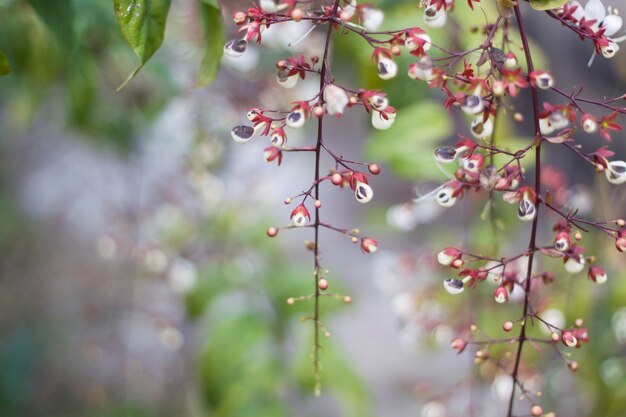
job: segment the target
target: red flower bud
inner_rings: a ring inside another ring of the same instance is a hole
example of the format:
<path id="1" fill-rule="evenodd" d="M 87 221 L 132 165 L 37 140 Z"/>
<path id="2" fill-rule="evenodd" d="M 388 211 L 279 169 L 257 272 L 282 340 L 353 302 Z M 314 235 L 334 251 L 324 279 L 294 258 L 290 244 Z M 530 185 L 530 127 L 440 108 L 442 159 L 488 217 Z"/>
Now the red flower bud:
<path id="1" fill-rule="evenodd" d="M 590 266 L 588 272 L 588 278 L 592 281 L 597 284 L 601 284 L 605 283 L 607 279 L 607 275 L 605 270 L 602 267 L 593 265 L 595 266 Z"/>
<path id="2" fill-rule="evenodd" d="M 375 253 L 378 248 L 378 242 L 374 239 L 367 237 L 361 239 L 361 247 L 362 251 L 369 254 L 370 253 Z"/>
<path id="3" fill-rule="evenodd" d="M 508 301 L 508 293 L 505 287 L 504 286 L 500 286 L 495 290 L 494 294 L 494 298 L 496 302 L 500 303 L 504 303 Z"/>
<path id="4" fill-rule="evenodd" d="M 467 341 L 464 340 L 460 338 L 456 338 L 452 340 L 451 345 L 452 349 L 456 351 L 460 354 L 464 351 L 467 345 Z"/>
<path id="5" fill-rule="evenodd" d="M 306 207 L 302 203 L 293 210 L 290 216 L 296 226 L 305 226 L 307 218 L 310 222 L 311 218 L 310 215 Z"/>
<path id="6" fill-rule="evenodd" d="M 577 346 L 578 342 L 578 341 L 574 332 L 572 331 L 564 331 L 562 334 L 562 341 L 566 347 L 573 347 Z"/>

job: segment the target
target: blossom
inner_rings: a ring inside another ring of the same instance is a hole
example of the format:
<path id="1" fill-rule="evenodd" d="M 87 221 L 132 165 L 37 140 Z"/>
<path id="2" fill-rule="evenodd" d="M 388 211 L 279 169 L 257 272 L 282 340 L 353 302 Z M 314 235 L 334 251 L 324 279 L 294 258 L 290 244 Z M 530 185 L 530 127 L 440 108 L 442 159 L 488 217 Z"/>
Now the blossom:
<path id="1" fill-rule="evenodd" d="M 347 94 L 345 90 L 333 84 L 329 84 L 331 85 L 326 86 L 323 94 L 325 105 L 326 110 L 329 115 L 334 115 L 341 116 L 345 107 L 349 104 L 349 99 Z"/>

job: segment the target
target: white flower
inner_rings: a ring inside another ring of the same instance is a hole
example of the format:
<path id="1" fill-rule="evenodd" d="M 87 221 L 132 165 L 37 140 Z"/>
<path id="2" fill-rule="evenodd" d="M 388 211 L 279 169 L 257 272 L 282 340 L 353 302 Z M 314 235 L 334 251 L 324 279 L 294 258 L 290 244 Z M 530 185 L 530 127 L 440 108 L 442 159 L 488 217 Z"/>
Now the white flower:
<path id="1" fill-rule="evenodd" d="M 610 44 L 601 48 L 602 55 L 607 58 L 612 58 L 619 49 L 618 43 L 626 40 L 626 36 L 614 38 L 612 36 L 616 34 L 623 27 L 623 20 L 618 14 L 617 10 L 610 7 L 606 8 L 601 0 L 589 0 L 584 7 L 576 0 L 568 2 L 570 7 L 576 6 L 576 10 L 573 12 L 572 16 L 579 21 L 584 18 L 587 22 L 592 20 L 595 22 L 591 25 L 591 29 L 595 32 L 604 29 L 603 35 L 607 38 Z M 594 51 L 588 65 L 591 66 L 595 58 L 595 53 Z"/>
<path id="2" fill-rule="evenodd" d="M 566 262 L 565 260 L 564 266 L 567 272 L 571 274 L 575 274 L 579 273 L 584 269 L 585 263 L 585 259 L 584 257 L 579 255 L 577 259 L 573 257 L 569 257 Z"/>
<path id="3" fill-rule="evenodd" d="M 432 28 L 440 28 L 444 26 L 447 20 L 446 10 L 443 7 L 438 10 L 436 5 L 429 5 L 424 12 L 424 23 L 428 26 Z"/>
<path id="4" fill-rule="evenodd" d="M 618 185 L 626 182 L 626 162 L 618 160 L 619 161 L 612 161 L 608 163 L 608 167 L 605 171 L 606 178 L 610 183 Z"/>
<path id="5" fill-rule="evenodd" d="M 376 110 L 372 110 L 372 116 L 371 120 L 373 127 L 380 130 L 384 130 L 389 129 L 392 125 L 396 117 L 396 113 L 391 113 L 387 112 L 386 114 L 387 118 L 385 119 L 380 112 Z"/>
<path id="6" fill-rule="evenodd" d="M 390 58 L 381 54 L 378 59 L 378 74 L 381 79 L 386 80 L 393 78 L 397 75 L 398 68 L 396 63 Z"/>
<path id="7" fill-rule="evenodd" d="M 323 94 L 325 105 L 326 110 L 329 115 L 341 115 L 349 100 L 347 93 L 341 88 L 333 84 L 331 84 L 325 87 Z"/>
<path id="8" fill-rule="evenodd" d="M 362 12 L 363 26 L 369 31 L 375 31 L 379 29 L 383 22 L 384 18 L 384 13 L 380 10 L 370 7 L 363 7 Z"/>

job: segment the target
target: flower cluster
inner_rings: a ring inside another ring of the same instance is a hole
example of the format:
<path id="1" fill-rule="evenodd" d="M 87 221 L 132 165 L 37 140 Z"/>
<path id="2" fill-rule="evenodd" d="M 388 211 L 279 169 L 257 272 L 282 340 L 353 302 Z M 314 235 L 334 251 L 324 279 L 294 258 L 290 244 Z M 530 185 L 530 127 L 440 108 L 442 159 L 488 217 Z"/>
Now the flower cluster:
<path id="1" fill-rule="evenodd" d="M 340 117 L 351 108 L 366 111 L 375 129 L 391 129 L 398 113 L 381 90 L 353 89 L 337 83 L 331 72 L 329 49 L 333 32 L 340 30 L 358 35 L 372 50 L 372 68 L 382 80 L 391 80 L 399 74 L 398 57 L 407 53 L 413 60 L 404 71 L 409 77 L 443 94 L 443 107 L 467 122 L 454 146 L 441 146 L 434 151 L 435 162 L 447 179 L 432 191 L 416 200 L 433 200 L 448 209 L 471 192 L 483 194 L 493 210 L 496 198 L 513 206 L 518 219 L 531 225 L 528 248 L 506 257 L 486 256 L 450 246 L 437 254 L 437 261 L 457 274 L 443 282 L 445 290 L 454 296 L 485 282 L 495 285 L 493 296 L 495 303 L 506 303 L 514 297 L 523 301 L 521 318 L 503 323 L 503 329 L 510 333 L 517 323 L 520 336 L 502 340 L 457 337 L 451 347 L 460 353 L 470 344 L 483 346 L 475 353 L 478 365 L 490 361 L 489 348 L 498 343 L 515 344 L 515 354 L 507 361 L 497 361 L 502 373 L 512 379 L 508 413 L 511 417 L 518 389 L 530 402 L 530 415 L 543 415 L 543 410 L 521 382 L 520 364 L 524 345 L 530 342 L 577 348 L 590 339 L 580 320 L 569 328 L 562 328 L 547 320 L 536 300 L 541 298 L 541 287 L 553 283 L 561 274 L 546 270 L 538 271 L 538 259 L 561 258 L 565 272 L 576 275 L 586 269 L 589 280 L 599 285 L 607 281 L 607 274 L 593 255 L 586 255 L 582 234 L 594 228 L 615 240 L 617 251 L 626 251 L 626 222 L 622 219 L 602 221 L 585 219 L 549 191 L 548 185 L 559 181 L 542 171 L 542 147 L 568 149 L 615 185 L 626 182 L 626 161 L 611 159 L 615 154 L 605 145 L 587 153 L 579 142 L 583 136 L 598 135 L 601 141 L 611 142 L 613 133 L 623 129 L 617 117 L 626 113 L 626 108 L 616 104 L 626 96 L 598 101 L 581 96 L 582 88 L 567 92 L 558 87 L 557 77 L 547 68 L 536 68 L 519 3 L 503 0 L 497 17 L 476 30 L 485 36 L 480 44 L 467 50 L 451 51 L 433 43 L 428 31 L 444 27 L 455 7 L 454 0 L 420 0 L 425 28 L 413 27 L 387 31 L 377 31 L 385 15 L 369 5 L 358 5 L 356 0 L 335 0 L 327 2 L 265 0 L 233 16 L 244 37 L 230 41 L 224 46 L 226 54 L 236 57 L 244 54 L 249 41 L 261 42 L 264 29 L 285 22 L 309 21 L 313 29 L 325 28 L 324 57 L 297 55 L 276 62 L 276 81 L 286 89 L 295 88 L 299 81 L 311 76 L 319 78 L 318 94 L 279 110 L 252 108 L 247 113 L 248 123 L 232 128 L 231 135 L 236 142 L 245 143 L 256 137 L 266 137 L 270 144 L 264 150 L 265 161 L 279 165 L 287 153 L 308 152 L 315 154 L 314 177 L 309 189 L 286 199 L 284 204 L 298 203 L 289 216 L 293 224 L 282 228 L 314 228 L 314 241 L 307 245 L 314 257 L 315 292 L 309 296 L 288 299 L 289 304 L 301 299 L 314 299 L 314 369 L 319 384 L 319 298 L 329 287 L 326 270 L 321 268 L 318 235 L 319 227 L 337 231 L 359 245 L 364 253 L 374 253 L 379 245 L 373 238 L 360 237 L 360 231 L 335 227 L 320 220 L 320 186 L 326 184 L 351 191 L 358 203 L 369 203 L 374 193 L 369 180 L 380 172 L 378 164 L 347 160 L 333 152 L 323 133 L 323 120 L 327 117 Z M 614 9 L 605 9 L 600 0 L 589 0 L 584 8 L 575 0 L 546 13 L 582 37 L 593 41 L 596 54 L 613 57 L 623 37 L 615 37 L 623 22 Z M 513 150 L 499 144 L 498 118 L 508 117 L 524 127 L 524 108 L 516 101 L 527 94 L 532 100 L 532 130 L 523 148 Z M 316 143 L 302 147 L 287 147 L 290 131 L 304 127 L 316 123 Z M 537 320 L 552 332 L 548 339 L 529 338 L 526 331 Z M 556 217 L 548 242 L 541 245 L 540 220 L 549 216 Z M 319 166 L 322 153 L 334 160 L 334 168 L 323 174 Z M 530 173 L 522 163 L 524 158 L 535 160 Z M 280 227 L 268 228 L 269 237 L 277 236 Z M 573 370 L 579 365 L 568 359 L 569 368 Z M 479 1 L 467 0 L 473 10 Z"/>

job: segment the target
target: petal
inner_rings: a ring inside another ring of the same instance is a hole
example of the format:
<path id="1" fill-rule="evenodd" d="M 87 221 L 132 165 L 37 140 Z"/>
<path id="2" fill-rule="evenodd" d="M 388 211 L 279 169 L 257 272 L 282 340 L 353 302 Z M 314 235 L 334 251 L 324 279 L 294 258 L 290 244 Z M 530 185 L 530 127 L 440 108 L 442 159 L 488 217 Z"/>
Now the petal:
<path id="1" fill-rule="evenodd" d="M 606 16 L 606 10 L 601 0 L 589 0 L 585 7 L 585 16 L 587 20 L 596 20 L 599 24 Z"/>
<path id="2" fill-rule="evenodd" d="M 611 14 L 606 17 L 602 22 L 602 26 L 605 30 L 604 35 L 606 36 L 610 36 L 616 33 L 622 26 L 623 22 L 621 17 L 615 14 Z"/>

